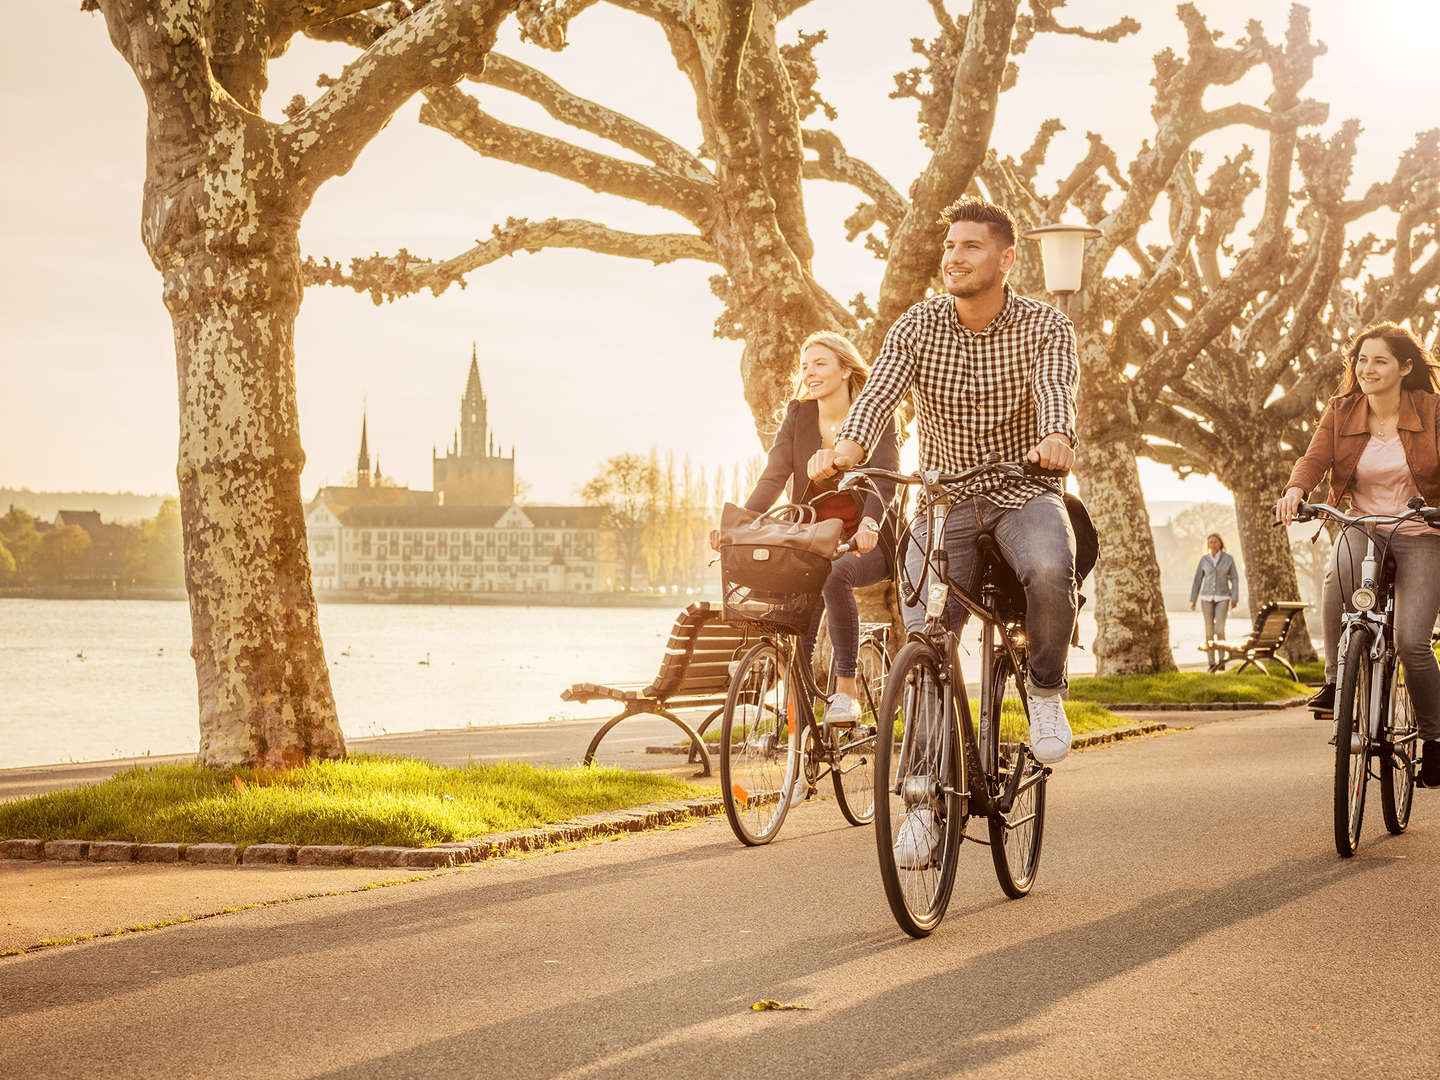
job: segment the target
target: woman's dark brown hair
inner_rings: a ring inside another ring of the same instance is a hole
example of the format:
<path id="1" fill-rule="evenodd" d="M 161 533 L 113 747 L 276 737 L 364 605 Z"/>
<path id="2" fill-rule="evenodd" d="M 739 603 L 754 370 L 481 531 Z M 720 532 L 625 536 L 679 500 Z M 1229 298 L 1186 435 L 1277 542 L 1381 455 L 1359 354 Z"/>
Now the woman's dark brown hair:
<path id="1" fill-rule="evenodd" d="M 1411 369 L 1402 377 L 1402 389 L 1417 390 L 1428 393 L 1440 393 L 1440 378 L 1437 374 L 1435 361 L 1410 330 L 1394 322 L 1380 322 L 1365 328 L 1354 337 L 1347 348 L 1347 362 L 1336 392 L 1336 397 L 1361 392 L 1355 373 L 1355 367 L 1362 345 L 1367 341 L 1378 338 L 1384 341 L 1396 359 L 1402 363 L 1409 361 Z"/>

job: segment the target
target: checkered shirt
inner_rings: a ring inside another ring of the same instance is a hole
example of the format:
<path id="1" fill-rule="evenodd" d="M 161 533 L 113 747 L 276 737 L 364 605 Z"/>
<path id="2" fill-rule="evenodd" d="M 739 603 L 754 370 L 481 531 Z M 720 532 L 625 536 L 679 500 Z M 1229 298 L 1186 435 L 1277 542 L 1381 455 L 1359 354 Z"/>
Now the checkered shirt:
<path id="1" fill-rule="evenodd" d="M 1018 295 L 1007 284 L 1002 311 L 982 330 L 974 333 L 960 322 L 949 294 L 936 295 L 911 307 L 890 329 L 861 394 L 856 398 L 837 437 L 855 441 L 869 452 L 906 392 L 913 390 L 918 429 L 920 468 L 955 474 L 989 460 L 1020 461 L 1047 434 L 1062 433 L 1074 444 L 1075 392 L 1079 375 L 1073 326 L 1060 311 L 1042 302 Z M 1064 489 L 1059 478 L 983 478 L 974 489 L 1001 507 L 1018 508 L 1036 494 Z"/>

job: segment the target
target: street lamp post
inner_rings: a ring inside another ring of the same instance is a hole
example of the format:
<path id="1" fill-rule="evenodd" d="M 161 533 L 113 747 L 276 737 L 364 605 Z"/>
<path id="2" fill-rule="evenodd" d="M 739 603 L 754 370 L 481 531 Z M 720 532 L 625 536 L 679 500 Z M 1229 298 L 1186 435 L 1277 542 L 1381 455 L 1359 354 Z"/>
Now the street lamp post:
<path id="1" fill-rule="evenodd" d="M 1082 284 L 1084 244 L 1086 239 L 1101 235 L 1101 231 L 1090 226 L 1055 223 L 1033 229 L 1023 234 L 1023 238 L 1035 238 L 1040 242 L 1045 288 L 1057 298 L 1060 309 L 1068 318 L 1073 295 Z"/>

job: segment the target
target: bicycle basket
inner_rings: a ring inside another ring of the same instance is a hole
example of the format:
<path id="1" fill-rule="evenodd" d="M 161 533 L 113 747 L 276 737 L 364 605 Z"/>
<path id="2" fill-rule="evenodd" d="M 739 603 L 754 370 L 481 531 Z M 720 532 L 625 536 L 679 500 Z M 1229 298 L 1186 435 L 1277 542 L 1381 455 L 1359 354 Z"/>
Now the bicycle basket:
<path id="1" fill-rule="evenodd" d="M 803 635 L 807 632 L 822 601 L 821 593 L 791 592 L 773 593 L 760 590 L 726 579 L 723 584 L 722 612 L 724 621 L 732 624 L 757 627 L 763 630 L 776 630 Z"/>

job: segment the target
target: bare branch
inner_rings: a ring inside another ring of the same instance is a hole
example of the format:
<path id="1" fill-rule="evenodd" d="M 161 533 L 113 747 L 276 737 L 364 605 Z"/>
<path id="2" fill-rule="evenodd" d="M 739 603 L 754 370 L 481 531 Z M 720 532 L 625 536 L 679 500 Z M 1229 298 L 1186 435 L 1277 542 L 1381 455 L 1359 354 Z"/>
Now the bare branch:
<path id="1" fill-rule="evenodd" d="M 713 185 L 672 174 L 663 170 L 626 161 L 579 147 L 562 140 L 504 123 L 482 111 L 475 99 L 454 87 L 439 87 L 425 90 L 426 103 L 420 109 L 421 122 L 448 133 L 482 155 L 563 177 L 602 193 L 612 194 L 668 209 L 699 225 L 709 218 Z"/>
<path id="2" fill-rule="evenodd" d="M 398 107 L 422 88 L 448 82 L 479 71 L 504 16 L 515 7 L 517 0 L 434 0 L 387 33 L 349 66 L 318 100 L 281 128 L 280 137 L 288 146 L 291 160 L 300 178 L 302 191 L 313 192 L 325 179 L 347 172 L 366 143 L 383 128 Z"/>
<path id="3" fill-rule="evenodd" d="M 402 250 L 394 256 L 352 260 L 348 270 L 332 260 L 307 258 L 302 269 L 304 283 L 346 287 L 369 294 L 376 305 L 428 289 L 437 297 L 453 284 L 465 287 L 465 274 L 519 251 L 534 253 L 546 248 L 581 249 L 608 255 L 645 260 L 658 265 L 682 259 L 718 262 L 716 250 L 700 236 L 683 234 L 639 234 L 620 231 L 598 223 L 574 219 L 550 219 L 538 222 L 511 218 L 502 226 L 495 226 L 492 238 L 453 258 L 440 262 L 417 258 Z"/>
<path id="4" fill-rule="evenodd" d="M 573 127 L 604 138 L 642 157 L 679 176 L 699 182 L 713 182 L 713 177 L 700 160 L 678 144 L 663 135 L 625 115 L 572 93 L 538 70 L 502 54 L 492 52 L 487 59 L 484 70 L 474 81 L 513 92 L 540 104 L 551 116 Z"/>
<path id="5" fill-rule="evenodd" d="M 1122 17 L 1117 23 L 1100 30 L 1088 30 L 1084 28 L 1064 26 L 1055 19 L 1053 10 L 1065 6 L 1066 0 L 1030 0 L 1035 32 L 1077 36 L 1093 40 L 1113 43 L 1139 31 L 1141 27 L 1139 21 L 1129 16 Z"/>
<path id="6" fill-rule="evenodd" d="M 816 158 L 806 163 L 805 177 L 849 184 L 862 192 L 875 203 L 881 220 L 892 229 L 903 219 L 909 205 L 900 193 L 868 163 L 849 155 L 839 137 L 826 129 L 806 130 L 802 133 L 805 147 L 816 152 Z"/>
<path id="7" fill-rule="evenodd" d="M 292 36 L 298 33 L 305 33 L 346 18 L 373 7 L 382 6 L 375 0 L 274 0 L 266 6 L 272 42 L 270 56 L 279 56 Z"/>
<path id="8" fill-rule="evenodd" d="M 566 32 L 570 21 L 598 0 L 522 0 L 515 15 L 520 25 L 522 39 L 557 52 L 566 46 Z"/>

